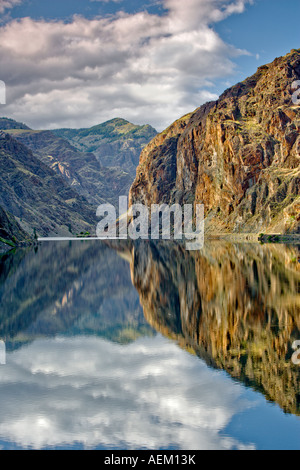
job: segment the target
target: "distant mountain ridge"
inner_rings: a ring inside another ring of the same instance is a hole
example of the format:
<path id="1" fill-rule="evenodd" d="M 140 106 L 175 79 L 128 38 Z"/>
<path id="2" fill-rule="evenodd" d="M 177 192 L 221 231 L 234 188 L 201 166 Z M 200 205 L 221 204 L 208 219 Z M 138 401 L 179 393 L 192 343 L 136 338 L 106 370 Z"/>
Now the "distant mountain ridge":
<path id="1" fill-rule="evenodd" d="M 62 137 L 67 140 L 76 148 L 82 152 L 92 152 L 103 166 L 108 167 L 119 167 L 135 177 L 137 167 L 139 163 L 139 156 L 144 147 L 157 135 L 157 131 L 149 125 L 135 125 L 121 118 L 116 118 L 99 125 L 84 129 L 60 129 L 51 131 L 56 135 Z"/>
<path id="2" fill-rule="evenodd" d="M 75 148 L 66 140 L 47 130 L 42 131 L 15 129 L 5 131 L 15 139 L 23 144 L 32 151 L 35 156 L 59 175 L 80 195 L 87 199 L 88 202 L 96 207 L 100 204 L 105 203 L 117 204 L 119 195 L 128 194 L 132 180 L 129 174 L 120 168 L 109 168 L 103 167 L 92 153 L 82 152 Z"/>
<path id="3" fill-rule="evenodd" d="M 0 117 L 0 129 L 2 130 L 21 129 L 26 130 L 30 130 L 30 128 L 23 123 L 18 122 L 12 119 L 7 118 L 3 117 Z"/>
<path id="4" fill-rule="evenodd" d="M 94 234 L 97 225 L 96 210 L 99 204 L 110 203 L 117 206 L 119 196 L 127 195 L 134 178 L 135 168 L 134 158 L 141 147 L 147 143 L 156 132 L 149 126 L 136 126 L 124 120 L 116 119 L 93 128 L 79 131 L 73 130 L 67 131 L 74 136 L 78 134 L 85 139 L 89 134 L 93 135 L 98 132 L 102 143 L 104 130 L 118 151 L 115 155 L 109 157 L 110 165 L 104 166 L 85 144 L 80 144 L 78 139 L 75 147 L 57 131 L 41 130 L 32 130 L 25 124 L 6 118 L 0 118 L 0 203 L 5 211 L 9 212 L 29 235 L 36 233 L 43 236 L 56 235 L 68 236 L 83 232 Z M 123 145 L 128 146 L 130 159 L 118 153 Z M 134 149 L 129 148 L 129 140 Z M 136 146 L 132 144 L 136 138 Z M 128 171 L 123 170 L 128 165 Z M 117 143 L 120 135 L 121 142 Z M 122 161 L 122 165 L 117 165 Z"/>

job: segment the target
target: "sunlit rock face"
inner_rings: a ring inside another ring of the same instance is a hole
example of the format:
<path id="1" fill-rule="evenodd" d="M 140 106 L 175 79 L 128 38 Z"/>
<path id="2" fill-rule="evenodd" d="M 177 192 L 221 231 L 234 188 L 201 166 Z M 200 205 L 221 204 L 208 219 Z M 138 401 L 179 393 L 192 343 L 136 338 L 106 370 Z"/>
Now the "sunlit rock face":
<path id="1" fill-rule="evenodd" d="M 181 346 L 195 352 L 211 366 L 226 370 L 230 375 L 264 393 L 267 398 L 278 403 L 285 411 L 300 414 L 299 366 L 294 365 L 291 360 L 293 353 L 292 345 L 300 336 L 300 300 L 299 291 L 300 281 L 299 250 L 294 247 L 280 247 L 275 246 L 215 244 L 208 245 L 202 252 L 187 252 L 184 247 L 170 243 L 151 243 L 137 244 L 132 250 L 131 272 L 133 282 L 138 291 L 146 320 L 159 332 L 178 341 Z"/>
<path id="2" fill-rule="evenodd" d="M 284 57 L 278 58 L 272 63 L 259 68 L 256 74 L 226 91 L 219 100 L 202 106 L 194 112 L 178 120 L 162 133 L 155 137 L 142 152 L 136 178 L 131 188 L 130 195 L 131 204 L 141 202 L 147 205 L 176 202 L 205 204 L 206 230 L 210 233 L 231 232 L 242 233 L 259 233 L 264 232 L 283 233 L 300 232 L 300 205 L 299 201 L 300 189 L 300 106 L 296 104 L 293 84 L 300 79 L 300 50 L 294 50 Z"/>

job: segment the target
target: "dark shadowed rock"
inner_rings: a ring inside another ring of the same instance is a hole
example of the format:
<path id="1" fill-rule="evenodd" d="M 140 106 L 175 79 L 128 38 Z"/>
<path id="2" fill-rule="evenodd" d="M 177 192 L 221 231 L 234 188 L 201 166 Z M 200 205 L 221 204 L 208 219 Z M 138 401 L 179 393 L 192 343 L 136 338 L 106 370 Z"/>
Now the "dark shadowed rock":
<path id="1" fill-rule="evenodd" d="M 0 207 L 0 252 L 5 251 L 10 248 L 14 246 L 20 245 L 20 244 L 25 242 L 29 238 L 27 233 L 22 229 L 13 216 L 8 213 Z"/>
<path id="2" fill-rule="evenodd" d="M 0 199 L 0 206 L 14 216 L 25 231 L 31 236 L 35 230 L 38 235 L 68 235 L 82 231 L 94 232 L 97 221 L 93 207 L 81 196 L 58 175 L 50 168 L 33 155 L 27 147 L 17 141 L 10 135 L 0 131 L 0 180 L 1 184 Z"/>

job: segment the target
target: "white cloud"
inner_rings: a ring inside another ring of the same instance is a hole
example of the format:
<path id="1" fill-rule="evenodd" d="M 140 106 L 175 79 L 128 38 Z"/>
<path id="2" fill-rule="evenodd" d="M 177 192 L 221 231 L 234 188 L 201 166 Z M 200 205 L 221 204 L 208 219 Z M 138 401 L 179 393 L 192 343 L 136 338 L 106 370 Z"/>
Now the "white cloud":
<path id="1" fill-rule="evenodd" d="M 0 28 L 0 62 L 1 78 L 7 85 L 7 106 L 1 111 L 36 128 L 65 126 L 78 127 L 91 125 L 118 116 L 140 123 L 150 123 L 161 129 L 167 126 L 175 119 L 199 106 L 207 99 L 217 99 L 212 84 L 216 78 L 225 77 L 233 73 L 235 66 L 232 58 L 244 53 L 223 42 L 210 25 L 231 14 L 242 12 L 249 0 L 164 0 L 166 13 L 162 16 L 141 12 L 133 14 L 120 13 L 113 17 L 90 20 L 76 16 L 71 23 L 38 21 L 28 18 L 12 21 Z"/>
<path id="2" fill-rule="evenodd" d="M 0 13 L 2 13 L 7 9 L 13 8 L 15 6 L 21 3 L 23 1 L 21 0 L 0 0 Z"/>
<path id="3" fill-rule="evenodd" d="M 97 446 L 134 449 L 146 447 L 152 449 L 173 447 L 184 450 L 209 449 L 254 448 L 249 442 L 244 444 L 224 434 L 224 430 L 236 414 L 254 405 L 243 397 L 243 389 L 222 373 L 210 370 L 203 362 L 183 351 L 169 341 L 159 336 L 152 339 L 144 338 L 126 347 L 97 338 L 80 337 L 65 339 L 40 340 L 7 356 L 7 365 L 0 368 L 0 398 L 2 405 L 0 409 L 0 440 L 13 442 L 24 448 L 31 447 L 38 449 L 49 446 L 65 446 L 79 443 L 90 449 Z"/>

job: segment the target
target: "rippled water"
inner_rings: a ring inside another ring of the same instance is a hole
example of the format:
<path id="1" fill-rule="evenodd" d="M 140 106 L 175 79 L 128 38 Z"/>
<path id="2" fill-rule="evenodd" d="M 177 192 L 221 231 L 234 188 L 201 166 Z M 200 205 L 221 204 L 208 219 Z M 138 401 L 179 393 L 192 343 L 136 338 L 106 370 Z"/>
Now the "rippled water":
<path id="1" fill-rule="evenodd" d="M 300 339 L 300 276 L 299 249 L 295 246 L 234 245 L 220 243 L 208 244 L 202 252 L 186 252 L 183 247 L 170 243 L 143 243 L 132 245 L 123 242 L 109 246 L 101 242 L 44 242 L 36 249 L 20 250 L 0 257 L 0 340 L 5 344 L 6 354 L 0 350 L 0 416 L 0 449 L 84 448 L 99 449 L 300 449 L 300 395 L 299 384 L 300 366 L 293 363 L 293 342 Z"/>

